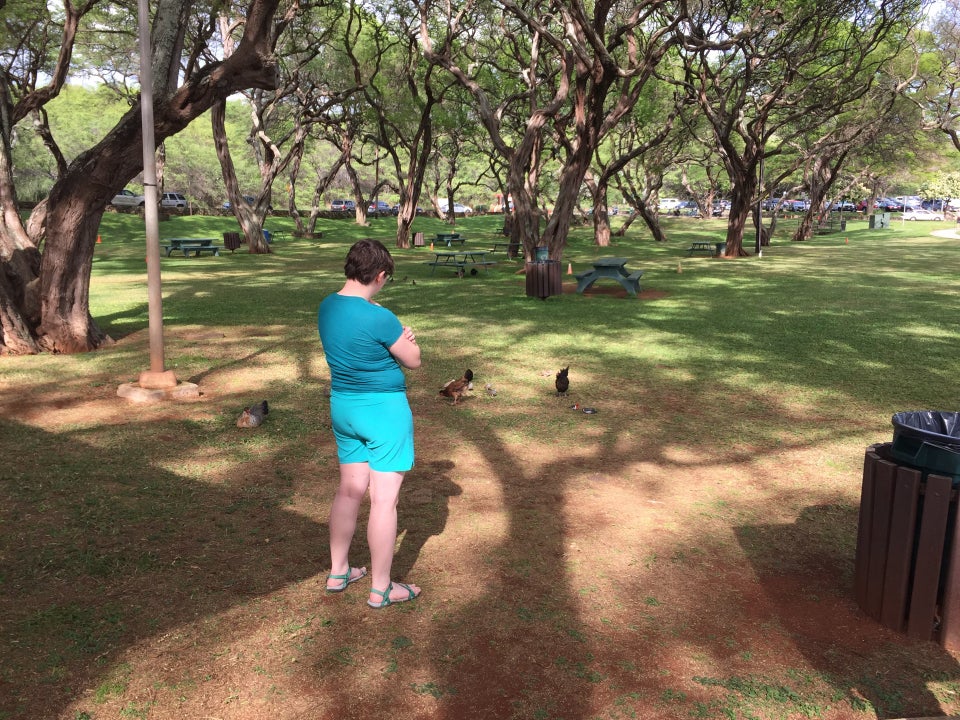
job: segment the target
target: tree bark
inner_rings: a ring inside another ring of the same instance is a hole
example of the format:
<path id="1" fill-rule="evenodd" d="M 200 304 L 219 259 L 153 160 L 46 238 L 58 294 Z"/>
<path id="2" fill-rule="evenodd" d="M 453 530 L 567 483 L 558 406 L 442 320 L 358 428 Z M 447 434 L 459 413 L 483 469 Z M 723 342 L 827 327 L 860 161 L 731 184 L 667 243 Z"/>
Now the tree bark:
<path id="1" fill-rule="evenodd" d="M 212 130 L 216 152 L 220 163 L 221 172 L 234 215 L 242 229 L 250 254 L 267 254 L 272 252 L 270 245 L 266 243 L 263 231 L 263 217 L 266 212 L 266 207 L 250 209 L 241 196 L 235 169 L 230 152 L 225 125 L 225 115 L 226 103 L 225 99 L 219 99 L 211 106 L 211 118 Z"/>

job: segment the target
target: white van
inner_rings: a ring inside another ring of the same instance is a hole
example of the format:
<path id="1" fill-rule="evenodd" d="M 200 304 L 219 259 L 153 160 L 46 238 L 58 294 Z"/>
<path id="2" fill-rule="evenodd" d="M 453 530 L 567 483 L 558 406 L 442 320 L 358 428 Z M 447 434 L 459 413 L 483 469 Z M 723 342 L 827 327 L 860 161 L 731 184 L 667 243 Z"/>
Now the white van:
<path id="1" fill-rule="evenodd" d="M 681 203 L 680 199 L 674 198 L 661 198 L 659 202 L 659 211 L 672 211 L 680 207 Z"/>

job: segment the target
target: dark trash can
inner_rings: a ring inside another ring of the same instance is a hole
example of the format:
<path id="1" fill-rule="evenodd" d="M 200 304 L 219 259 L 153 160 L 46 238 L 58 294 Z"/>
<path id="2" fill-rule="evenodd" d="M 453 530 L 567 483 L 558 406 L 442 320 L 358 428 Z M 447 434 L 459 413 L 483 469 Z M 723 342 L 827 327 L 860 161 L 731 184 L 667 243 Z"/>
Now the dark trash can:
<path id="1" fill-rule="evenodd" d="M 526 287 L 526 296 L 531 297 L 537 297 L 543 300 L 549 297 L 562 294 L 561 262 L 557 260 L 543 260 L 535 262 L 528 262 L 525 267 Z"/>
<path id="2" fill-rule="evenodd" d="M 239 248 L 241 244 L 241 237 L 239 232 L 224 232 L 223 237 L 224 247 L 232 252 Z"/>
<path id="3" fill-rule="evenodd" d="M 894 441 L 869 447 L 865 456 L 855 564 L 855 589 L 857 603 L 865 612 L 885 626 L 921 640 L 935 640 L 949 650 L 960 649 L 960 536 L 955 532 L 960 474 L 960 412 L 912 411 L 893 415 Z"/>
<path id="4" fill-rule="evenodd" d="M 955 487 L 960 483 L 960 412 L 924 411 L 899 412 L 893 415 L 892 420 L 894 430 L 891 454 L 895 459 L 925 472 L 949 476 L 953 479 Z"/>

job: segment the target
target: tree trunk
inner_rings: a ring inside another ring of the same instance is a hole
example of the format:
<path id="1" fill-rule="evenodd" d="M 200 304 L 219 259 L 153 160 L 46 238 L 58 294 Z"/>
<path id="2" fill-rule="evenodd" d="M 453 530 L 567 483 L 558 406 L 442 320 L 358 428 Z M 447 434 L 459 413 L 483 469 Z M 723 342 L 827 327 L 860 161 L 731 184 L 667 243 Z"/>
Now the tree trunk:
<path id="1" fill-rule="evenodd" d="M 725 257 L 743 257 L 748 255 L 743 246 L 743 238 L 748 219 L 751 215 L 754 184 L 745 179 L 738 183 L 734 183 L 734 188 L 728 220 Z"/>
<path id="2" fill-rule="evenodd" d="M 659 217 L 656 211 L 652 210 L 646 202 L 638 202 L 636 210 L 647 226 L 656 242 L 665 242 L 667 239 L 659 223 Z"/>
<path id="3" fill-rule="evenodd" d="M 248 247 L 248 251 L 253 254 L 267 254 L 272 252 L 270 245 L 266 243 L 263 231 L 263 216 L 249 208 L 241 196 L 235 169 L 230 152 L 225 126 L 225 115 L 226 103 L 225 99 L 219 99 L 211 106 L 211 123 L 216 152 L 219 160 L 227 194 L 230 199 L 233 213 L 243 231 Z"/>
<path id="4" fill-rule="evenodd" d="M 812 223 L 813 215 L 811 210 L 809 210 L 802 215 L 797 228 L 792 238 L 793 241 L 804 241 L 810 239 L 813 234 Z"/>
<path id="5" fill-rule="evenodd" d="M 639 212 L 635 212 L 628 215 L 626 220 L 616 232 L 615 235 L 617 237 L 623 237 L 626 233 L 635 220 L 639 216 Z"/>
<path id="6" fill-rule="evenodd" d="M 89 283 L 96 238 L 105 205 L 97 184 L 77 173 L 68 171 L 66 178 L 73 181 L 57 183 L 48 199 L 46 223 L 46 241 L 41 264 L 40 282 L 41 305 L 41 321 L 36 331 L 39 346 L 43 350 L 56 353 L 75 353 L 97 348 L 112 341 L 95 323 L 89 311 Z"/>
<path id="7" fill-rule="evenodd" d="M 594 233 L 594 244 L 598 247 L 609 247 L 611 242 L 611 230 L 607 208 L 605 202 L 603 207 L 595 206 L 593 217 Z"/>
<path id="8" fill-rule="evenodd" d="M 6 103 L 0 103 L 0 142 L 2 146 L 0 150 L 0 354 L 31 354 L 41 351 L 32 329 L 40 319 L 39 296 L 39 277 L 41 256 L 37 247 L 27 234 L 17 208 L 17 201 L 12 171 L 10 141 L 12 130 L 12 120 Z"/>

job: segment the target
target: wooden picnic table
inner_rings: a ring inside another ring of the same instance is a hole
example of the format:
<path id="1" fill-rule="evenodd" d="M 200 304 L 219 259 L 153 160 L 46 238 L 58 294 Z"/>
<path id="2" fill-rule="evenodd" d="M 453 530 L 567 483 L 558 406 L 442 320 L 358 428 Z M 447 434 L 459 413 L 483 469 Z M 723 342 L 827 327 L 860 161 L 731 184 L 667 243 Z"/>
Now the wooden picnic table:
<path id="1" fill-rule="evenodd" d="M 170 256 L 174 250 L 180 250 L 186 258 L 192 252 L 197 257 L 204 252 L 209 252 L 218 257 L 221 246 L 214 245 L 215 238 L 169 238 L 160 246 L 166 250 L 166 256 Z"/>
<path id="2" fill-rule="evenodd" d="M 640 282 L 643 272 L 639 271 L 630 272 L 626 267 L 627 258 L 609 257 L 595 259 L 592 263 L 593 269 L 576 274 L 578 281 L 577 292 L 581 294 L 590 287 L 599 279 L 611 279 L 620 283 L 631 295 L 635 296 L 641 291 Z"/>
<path id="3" fill-rule="evenodd" d="M 431 274 L 433 274 L 437 267 L 449 267 L 458 271 L 458 274 L 462 274 L 463 270 L 468 266 L 482 266 L 485 270 L 496 262 L 492 261 L 488 261 L 486 257 L 489 253 L 486 251 L 468 250 L 470 251 L 435 251 L 435 260 L 428 263 L 431 267 Z"/>

